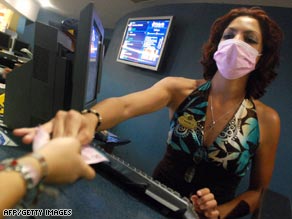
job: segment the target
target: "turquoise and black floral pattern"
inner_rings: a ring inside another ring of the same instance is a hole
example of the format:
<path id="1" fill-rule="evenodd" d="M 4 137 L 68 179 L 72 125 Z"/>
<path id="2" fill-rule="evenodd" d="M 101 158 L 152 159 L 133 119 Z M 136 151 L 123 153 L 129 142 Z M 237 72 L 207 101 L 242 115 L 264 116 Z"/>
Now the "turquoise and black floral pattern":
<path id="1" fill-rule="evenodd" d="M 208 81 L 197 89 L 190 95 L 186 99 L 180 106 L 174 115 L 170 123 L 170 128 L 167 143 L 170 146 L 175 150 L 183 152 L 191 156 L 193 160 L 197 159 L 206 161 L 222 167 L 227 171 L 239 177 L 244 176 L 251 160 L 259 144 L 259 127 L 254 102 L 250 99 L 244 99 L 237 111 L 229 122 L 213 143 L 212 145 L 205 147 L 203 143 L 204 128 L 206 116 L 206 111 L 208 104 L 208 99 L 211 82 Z M 190 121 L 190 127 L 184 125 L 179 121 L 182 117 L 186 120 Z"/>

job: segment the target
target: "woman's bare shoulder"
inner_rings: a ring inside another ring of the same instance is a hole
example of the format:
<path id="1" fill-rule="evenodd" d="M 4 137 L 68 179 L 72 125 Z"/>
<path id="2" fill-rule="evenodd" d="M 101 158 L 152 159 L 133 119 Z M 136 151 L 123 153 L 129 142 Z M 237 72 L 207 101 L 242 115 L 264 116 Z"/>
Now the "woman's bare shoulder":
<path id="1" fill-rule="evenodd" d="M 254 102 L 256 106 L 257 113 L 259 120 L 265 122 L 263 123 L 268 123 L 272 124 L 280 122 L 280 118 L 278 112 L 276 110 L 269 106 L 258 100 L 254 100 Z"/>
<path id="2" fill-rule="evenodd" d="M 260 129 L 260 141 L 262 145 L 272 145 L 274 149 L 277 147 L 279 139 L 280 133 L 280 117 L 277 111 L 271 107 L 258 100 L 255 100 L 254 102 L 256 106 L 257 115 L 259 123 Z"/>

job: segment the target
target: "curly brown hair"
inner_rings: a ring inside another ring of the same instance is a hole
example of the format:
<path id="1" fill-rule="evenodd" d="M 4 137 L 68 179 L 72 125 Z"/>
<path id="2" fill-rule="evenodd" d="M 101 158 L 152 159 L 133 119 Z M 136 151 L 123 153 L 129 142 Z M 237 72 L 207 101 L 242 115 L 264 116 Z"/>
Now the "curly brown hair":
<path id="1" fill-rule="evenodd" d="M 233 9 L 223 16 L 218 18 L 212 25 L 209 38 L 203 47 L 203 53 L 201 61 L 203 68 L 204 78 L 207 80 L 211 80 L 217 71 L 217 67 L 213 55 L 216 51 L 224 31 L 231 22 L 236 18 L 240 16 L 247 16 L 256 19 L 259 23 L 263 38 L 263 46 L 262 55 L 256 66 L 255 70 L 251 72 L 246 88 L 247 96 L 257 99 L 263 96 L 266 91 L 266 87 L 274 80 L 277 75 L 275 68 L 279 66 L 280 62 L 280 48 L 283 38 L 283 33 L 278 24 L 269 17 L 265 11 L 258 7 L 252 7 L 250 8 L 239 8 Z"/>

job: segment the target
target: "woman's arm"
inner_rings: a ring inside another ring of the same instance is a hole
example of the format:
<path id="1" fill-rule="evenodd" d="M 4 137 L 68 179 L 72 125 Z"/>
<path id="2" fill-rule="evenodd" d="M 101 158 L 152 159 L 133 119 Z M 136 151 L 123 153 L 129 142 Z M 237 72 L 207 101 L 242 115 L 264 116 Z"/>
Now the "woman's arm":
<path id="1" fill-rule="evenodd" d="M 148 89 L 123 96 L 105 99 L 91 108 L 92 109 L 99 113 L 100 117 L 102 120 L 99 129 L 100 130 L 108 129 L 125 120 L 136 116 L 152 112 L 158 110 L 167 105 L 170 100 L 170 95 L 167 89 L 169 79 L 163 79 Z M 86 144 L 92 141 L 98 121 L 97 116 L 92 113 L 80 114 L 80 112 L 73 110 L 67 111 L 58 111 L 55 116 L 48 122 L 42 125 L 44 129 L 49 133 L 51 133 L 53 138 L 64 136 L 78 137 L 78 138 L 82 144 Z M 30 144 L 35 136 L 36 128 L 20 128 L 13 131 L 16 136 L 23 136 L 23 143 Z"/>
<path id="2" fill-rule="evenodd" d="M 158 82 L 151 87 L 145 90 L 133 93 L 120 97 L 107 99 L 97 104 L 93 108 L 102 115 L 102 123 L 100 127 L 101 130 L 107 129 L 112 127 L 128 119 L 141 115 L 150 113 L 159 110 L 168 105 L 171 101 L 172 95 L 171 96 L 172 90 L 171 92 L 172 87 L 170 85 L 174 79 L 168 77 Z"/>
<path id="3" fill-rule="evenodd" d="M 148 89 L 123 96 L 105 99 L 91 108 L 99 113 L 100 117 L 102 120 L 98 130 L 104 130 L 112 127 L 128 119 L 141 115 L 153 112 L 161 109 L 167 106 L 172 109 L 176 106 L 180 97 L 184 97 L 194 89 L 197 81 L 183 78 L 172 77 L 168 77 L 161 80 Z M 52 133 L 52 137 L 69 136 L 77 136 L 81 143 L 85 144 L 89 143 L 94 135 L 96 126 L 98 122 L 98 117 L 92 113 L 81 114 L 73 109 L 69 111 L 59 111 L 52 120 L 42 126 L 47 132 Z M 18 136 L 23 136 L 23 143 L 31 143 L 36 131 L 36 128 L 22 128 L 14 130 L 14 134 Z"/>

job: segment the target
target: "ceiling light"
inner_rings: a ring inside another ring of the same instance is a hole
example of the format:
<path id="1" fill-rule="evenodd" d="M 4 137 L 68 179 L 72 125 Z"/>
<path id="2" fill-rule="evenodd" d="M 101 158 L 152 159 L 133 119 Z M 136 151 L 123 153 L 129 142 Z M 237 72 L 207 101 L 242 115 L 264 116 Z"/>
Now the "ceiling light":
<path id="1" fill-rule="evenodd" d="M 54 7 L 50 0 L 38 0 L 41 6 L 41 7 L 46 8 L 50 7 Z"/>

